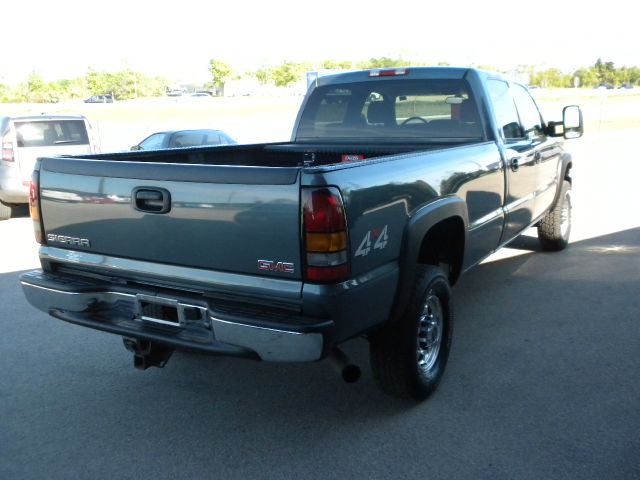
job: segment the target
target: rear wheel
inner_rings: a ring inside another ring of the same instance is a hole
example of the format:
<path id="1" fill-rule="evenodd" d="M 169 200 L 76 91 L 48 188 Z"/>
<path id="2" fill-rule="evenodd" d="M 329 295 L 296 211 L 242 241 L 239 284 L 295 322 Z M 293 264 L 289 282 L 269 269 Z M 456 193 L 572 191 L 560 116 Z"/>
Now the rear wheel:
<path id="1" fill-rule="evenodd" d="M 6 220 L 10 218 L 11 218 L 13 210 L 12 206 L 6 204 L 0 201 L 0 221 L 2 220 Z"/>
<path id="2" fill-rule="evenodd" d="M 538 225 L 538 238 L 543 249 L 549 251 L 558 251 L 563 249 L 568 245 L 571 228 L 571 184 L 565 180 L 562 186 L 561 195 L 555 207 L 545 215 Z"/>
<path id="3" fill-rule="evenodd" d="M 451 291 L 448 280 L 442 270 L 434 266 L 419 265 L 418 267 L 409 303 L 399 322 L 388 326 L 374 333 L 370 338 L 370 358 L 374 377 L 383 391 L 394 396 L 424 400 L 434 392 L 444 372 L 451 345 L 453 322 Z"/>

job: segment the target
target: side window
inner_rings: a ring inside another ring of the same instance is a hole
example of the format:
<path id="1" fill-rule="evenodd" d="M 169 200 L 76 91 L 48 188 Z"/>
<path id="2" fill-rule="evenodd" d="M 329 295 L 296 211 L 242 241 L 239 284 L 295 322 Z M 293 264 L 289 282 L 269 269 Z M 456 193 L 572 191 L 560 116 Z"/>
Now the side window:
<path id="1" fill-rule="evenodd" d="M 214 145 L 227 144 L 224 140 L 220 135 L 216 134 L 207 134 L 204 143 L 206 145 Z"/>
<path id="2" fill-rule="evenodd" d="M 336 89 L 324 97 L 318 106 L 315 121 L 320 124 L 325 124 L 340 123 L 344 121 L 346 116 L 347 108 L 351 99 L 351 91 L 347 89 Z"/>
<path id="3" fill-rule="evenodd" d="M 526 136 L 539 136 L 543 134 L 542 123 L 542 119 L 539 111 L 534 101 L 527 90 L 522 85 L 514 85 L 513 92 L 514 100 L 519 114 L 522 127 Z"/>
<path id="4" fill-rule="evenodd" d="M 145 139 L 142 143 L 141 141 L 140 147 L 145 150 L 154 150 L 161 149 L 164 135 L 162 134 L 155 134 Z"/>
<path id="5" fill-rule="evenodd" d="M 75 120 L 71 121 L 60 122 L 58 134 L 62 141 L 69 144 L 75 144 L 80 145 L 89 144 L 89 140 L 86 125 L 83 120 Z"/>
<path id="6" fill-rule="evenodd" d="M 197 131 L 197 133 L 179 133 L 174 135 L 170 142 L 169 148 L 179 147 L 190 147 L 203 145 L 205 135 Z"/>
<path id="7" fill-rule="evenodd" d="M 500 80 L 488 80 L 488 88 L 493 104 L 498 125 L 503 133 L 505 139 L 521 138 L 523 136 L 517 111 L 507 83 Z"/>

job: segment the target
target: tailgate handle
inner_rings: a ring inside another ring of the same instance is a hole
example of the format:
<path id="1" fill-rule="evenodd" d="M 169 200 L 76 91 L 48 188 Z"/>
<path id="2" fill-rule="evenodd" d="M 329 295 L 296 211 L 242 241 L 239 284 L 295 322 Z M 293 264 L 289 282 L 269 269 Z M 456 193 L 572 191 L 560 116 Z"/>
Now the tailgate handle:
<path id="1" fill-rule="evenodd" d="M 152 187 L 136 187 L 132 193 L 132 204 L 133 208 L 139 211 L 150 213 L 163 214 L 169 212 L 171 208 L 171 199 L 169 191 L 165 189 Z"/>

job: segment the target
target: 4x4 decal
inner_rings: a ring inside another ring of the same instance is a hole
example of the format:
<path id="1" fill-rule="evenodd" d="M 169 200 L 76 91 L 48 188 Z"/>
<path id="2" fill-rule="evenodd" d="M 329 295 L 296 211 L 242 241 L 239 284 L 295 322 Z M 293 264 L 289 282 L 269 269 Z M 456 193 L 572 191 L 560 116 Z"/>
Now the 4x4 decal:
<path id="1" fill-rule="evenodd" d="M 374 250 L 382 250 L 387 246 L 388 240 L 388 225 L 385 225 L 381 230 L 376 228 L 368 231 L 365 235 L 356 251 L 354 256 L 366 256 Z"/>

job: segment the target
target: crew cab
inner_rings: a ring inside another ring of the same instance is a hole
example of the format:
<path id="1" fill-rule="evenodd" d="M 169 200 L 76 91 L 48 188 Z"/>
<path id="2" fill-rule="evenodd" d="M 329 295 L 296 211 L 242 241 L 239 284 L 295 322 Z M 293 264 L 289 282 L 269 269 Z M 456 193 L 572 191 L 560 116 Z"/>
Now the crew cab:
<path id="1" fill-rule="evenodd" d="M 122 336 L 138 368 L 165 365 L 174 349 L 276 362 L 312 362 L 329 357 L 341 366 L 346 380 L 356 380 L 358 373 L 339 347 L 343 342 L 362 335 L 369 340 L 373 375 L 385 393 L 422 400 L 432 394 L 443 374 L 451 346 L 453 327 L 452 288 L 462 274 L 533 225 L 545 250 L 561 250 L 568 245 L 571 226 L 571 157 L 563 148 L 563 139 L 582 135 L 582 115 L 578 106 L 565 107 L 562 121 L 545 123 L 527 88 L 492 73 L 463 68 L 399 68 L 352 72 L 318 78 L 304 98 L 290 142 L 120 153 L 39 159 L 32 177 L 30 207 L 43 268 L 21 275 L 24 293 L 31 304 L 58 319 Z"/>

